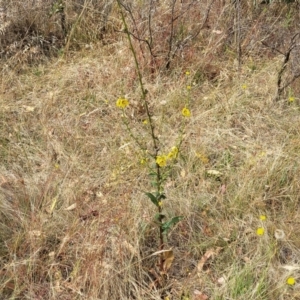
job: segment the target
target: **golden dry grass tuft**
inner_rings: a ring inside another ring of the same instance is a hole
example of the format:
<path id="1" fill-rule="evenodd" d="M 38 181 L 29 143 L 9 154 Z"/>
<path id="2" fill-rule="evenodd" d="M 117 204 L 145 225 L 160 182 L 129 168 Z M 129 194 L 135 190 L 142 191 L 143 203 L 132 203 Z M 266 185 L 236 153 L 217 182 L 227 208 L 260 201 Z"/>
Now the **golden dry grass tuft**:
<path id="1" fill-rule="evenodd" d="M 228 52 L 203 55 L 201 46 L 188 48 L 189 58 L 178 59 L 172 72 L 157 72 L 156 77 L 146 69 L 144 79 L 162 147 L 169 149 L 174 146 L 182 119 L 181 112 L 188 94 L 186 86 L 191 85 L 190 117 L 180 155 L 165 185 L 165 209 L 168 216 L 181 215 L 185 218 L 169 232 L 167 248 L 172 248 L 175 256 L 166 281 L 160 285 L 156 284 L 160 277 L 156 270 L 157 228 L 153 219 L 154 211 L 143 192 L 151 190 L 147 167 L 139 162 L 145 156 L 128 134 L 115 104 L 117 97 L 125 95 L 131 103 L 126 110 L 131 128 L 140 138 L 151 142 L 144 123 L 145 114 L 140 105 L 140 93 L 133 60 L 125 39 L 119 38 L 110 44 L 96 43 L 88 49 L 80 50 L 62 58 L 55 58 L 46 63 L 29 67 L 20 74 L 15 70 L 3 67 L 0 95 L 0 299 L 198 299 L 299 299 L 300 262 L 299 213 L 300 134 L 299 95 L 295 94 L 295 101 L 290 103 L 287 96 L 275 102 L 277 75 L 282 61 L 280 55 L 245 57 L 240 72 L 237 72 L 235 56 Z M 286 284 L 289 277 L 295 278 L 295 285 Z M 256 234 L 257 228 L 265 228 L 262 236 Z M 189 78 L 185 74 L 187 69 L 191 72 Z"/>

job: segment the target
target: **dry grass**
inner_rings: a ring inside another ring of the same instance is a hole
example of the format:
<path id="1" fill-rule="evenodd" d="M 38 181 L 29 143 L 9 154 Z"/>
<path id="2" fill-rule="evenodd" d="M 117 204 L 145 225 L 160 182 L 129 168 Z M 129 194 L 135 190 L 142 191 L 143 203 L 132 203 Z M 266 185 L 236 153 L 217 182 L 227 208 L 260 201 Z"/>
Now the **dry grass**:
<path id="1" fill-rule="evenodd" d="M 130 138 L 122 122 L 115 101 L 120 94 L 126 94 L 131 104 L 127 110 L 131 127 L 140 136 L 147 140 L 149 136 L 143 122 L 145 115 L 139 106 L 139 91 L 133 62 L 125 39 L 119 38 L 105 46 L 99 43 L 66 57 L 53 59 L 47 63 L 29 67 L 21 74 L 3 67 L 0 100 L 0 257 L 0 299 L 155 299 L 180 299 L 185 294 L 188 299 L 232 299 L 300 299 L 299 288 L 300 273 L 299 204 L 300 138 L 299 95 L 295 94 L 295 101 L 290 104 L 287 98 L 274 103 L 278 70 L 281 62 L 281 56 L 245 58 L 240 72 L 236 73 L 235 58 L 229 51 L 223 54 L 204 52 L 201 43 L 187 49 L 187 56 L 174 62 L 174 69 L 167 74 L 159 73 L 155 77 L 145 69 L 145 83 L 163 147 L 168 150 L 175 143 L 187 92 L 186 67 L 191 71 L 191 105 L 192 116 L 186 128 L 185 138 L 179 160 L 175 165 L 165 187 L 167 198 L 165 204 L 166 213 L 171 216 L 183 214 L 184 218 L 168 235 L 168 246 L 174 249 L 175 259 L 168 273 L 168 280 L 160 287 L 154 284 L 156 257 L 151 255 L 157 250 L 157 228 L 153 222 L 154 209 L 143 193 L 151 189 L 146 166 L 139 164 L 144 155 Z M 296 279 L 296 286 L 288 286 L 285 281 L 290 275 Z M 211 38 L 209 47 L 216 48 L 220 40 Z M 264 236 L 256 236 L 257 227 L 265 227 Z M 260 221 L 259 215 L 267 215 L 267 221 Z M 218 175 L 210 175 L 212 169 Z"/>

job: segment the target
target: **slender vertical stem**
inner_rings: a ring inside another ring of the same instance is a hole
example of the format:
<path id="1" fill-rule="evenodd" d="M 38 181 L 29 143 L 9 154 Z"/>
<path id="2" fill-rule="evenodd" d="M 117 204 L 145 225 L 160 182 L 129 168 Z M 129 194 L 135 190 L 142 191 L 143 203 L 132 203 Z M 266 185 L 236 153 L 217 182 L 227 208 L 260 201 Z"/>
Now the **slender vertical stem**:
<path id="1" fill-rule="evenodd" d="M 240 0 L 235 0 L 235 41 L 237 49 L 238 63 L 238 69 L 240 72 L 241 60 L 241 33 L 240 14 Z"/>
<path id="2" fill-rule="evenodd" d="M 124 108 L 123 110 L 123 115 L 122 119 L 130 136 L 137 144 L 140 148 L 140 149 L 145 151 L 147 150 L 145 145 L 143 145 L 140 141 L 134 134 L 131 129 L 127 120 L 126 115 L 124 111 Z"/>
<path id="3" fill-rule="evenodd" d="M 124 32 L 126 33 L 130 48 L 134 58 L 135 66 L 138 77 L 140 87 L 142 93 L 141 98 L 143 102 L 146 112 L 149 123 L 153 145 L 154 155 L 153 155 L 156 160 L 159 151 L 158 144 L 158 139 L 155 134 L 154 129 L 154 124 L 150 112 L 148 104 L 146 97 L 147 97 L 147 91 L 144 86 L 142 76 L 134 47 L 132 42 L 131 37 L 122 8 L 122 4 L 121 4 L 120 0 L 116 0 L 120 9 L 121 16 L 124 27 L 125 27 Z M 164 250 L 164 239 L 162 223 L 163 223 L 162 206 L 158 205 L 158 211 L 159 217 L 158 215 L 159 227 L 159 250 Z M 162 191 L 162 182 L 161 167 L 156 162 L 156 178 L 157 190 L 156 188 L 157 195 L 160 195 Z M 159 258 L 159 267 L 160 271 L 163 271 L 163 267 L 164 259 L 162 253 Z"/>
<path id="4" fill-rule="evenodd" d="M 175 5 L 177 0 L 173 0 L 171 11 L 171 27 L 169 41 L 169 48 L 168 52 L 167 57 L 166 69 L 169 69 L 171 62 L 171 55 L 173 42 L 174 32 L 174 17 Z"/>
<path id="5" fill-rule="evenodd" d="M 127 35 L 128 40 L 130 47 L 130 49 L 133 55 L 135 63 L 135 67 L 137 72 L 142 94 L 142 100 L 144 104 L 149 122 L 149 124 L 151 132 L 155 154 L 157 157 L 158 151 L 157 138 L 155 135 L 154 131 L 154 127 L 150 112 L 148 103 L 146 99 L 147 93 L 142 80 L 142 76 L 137 58 L 136 53 L 133 46 L 131 38 L 125 18 L 120 1 L 121 0 L 117 0 L 120 9 L 122 21 L 124 25 L 125 29 L 126 30 L 124 30 Z"/>
<path id="6" fill-rule="evenodd" d="M 162 211 L 162 206 L 158 206 L 158 210 L 159 218 L 158 216 L 159 228 L 159 250 L 163 250 L 164 248 L 164 241 L 162 224 L 163 220 Z M 158 196 L 161 192 L 161 178 L 160 167 L 157 163 L 156 165 L 157 173 L 157 194 Z M 164 259 L 162 253 L 159 257 L 159 267 L 160 271 L 163 271 L 163 267 Z"/>

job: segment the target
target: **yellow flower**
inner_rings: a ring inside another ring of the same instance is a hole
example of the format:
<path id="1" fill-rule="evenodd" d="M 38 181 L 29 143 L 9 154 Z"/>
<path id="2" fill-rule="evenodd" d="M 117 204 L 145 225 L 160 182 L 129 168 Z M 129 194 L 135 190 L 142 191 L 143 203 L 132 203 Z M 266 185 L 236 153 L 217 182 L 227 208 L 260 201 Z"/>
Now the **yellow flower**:
<path id="1" fill-rule="evenodd" d="M 144 120 L 143 123 L 143 124 L 147 125 L 145 124 L 148 124 L 148 120 Z"/>
<path id="2" fill-rule="evenodd" d="M 265 221 L 266 220 L 266 216 L 264 215 L 260 215 L 260 217 L 259 217 L 261 221 Z"/>
<path id="3" fill-rule="evenodd" d="M 190 117 L 191 115 L 191 113 L 189 109 L 185 107 L 185 108 L 182 109 L 182 115 L 185 117 Z"/>
<path id="4" fill-rule="evenodd" d="M 147 160 L 147 158 L 142 158 L 140 161 L 140 162 L 142 165 L 146 164 Z"/>
<path id="5" fill-rule="evenodd" d="M 123 98 L 119 98 L 116 102 L 116 106 L 123 109 L 129 105 L 129 101 L 127 99 Z"/>
<path id="6" fill-rule="evenodd" d="M 167 156 L 163 155 L 159 156 L 157 156 L 156 159 L 157 166 L 158 165 L 161 167 L 165 167 L 167 163 Z"/>
<path id="7" fill-rule="evenodd" d="M 288 100 L 289 100 L 290 104 L 291 103 L 295 101 L 295 97 L 291 96 L 290 96 Z"/>
<path id="8" fill-rule="evenodd" d="M 206 155 L 199 152 L 196 152 L 196 156 L 200 159 L 203 164 L 207 164 L 209 163 L 209 159 Z"/>
<path id="9" fill-rule="evenodd" d="M 294 277 L 289 277 L 286 282 L 288 285 L 295 285 L 295 281 L 296 282 Z"/>
<path id="10" fill-rule="evenodd" d="M 161 201 L 159 201 L 158 204 L 159 207 L 163 207 L 161 206 L 163 205 Z"/>
<path id="11" fill-rule="evenodd" d="M 191 86 L 189 85 L 185 88 L 187 88 L 187 90 L 191 90 Z"/>
<path id="12" fill-rule="evenodd" d="M 266 152 L 265 151 L 261 151 L 258 155 L 259 157 L 263 157 L 266 156 Z"/>
<path id="13" fill-rule="evenodd" d="M 263 235 L 265 230 L 263 229 L 265 228 L 260 227 L 258 229 L 257 227 L 256 233 L 257 235 L 262 236 Z"/>
<path id="14" fill-rule="evenodd" d="M 246 84 L 243 84 L 242 87 L 242 89 L 246 90 L 248 87 Z"/>
<path id="15" fill-rule="evenodd" d="M 176 158 L 178 154 L 178 150 L 179 151 L 177 147 L 175 146 L 173 147 L 172 147 L 171 151 L 168 153 L 167 158 L 170 159 Z"/>
<path id="16" fill-rule="evenodd" d="M 185 75 L 189 76 L 190 75 L 190 71 L 187 71 L 186 70 Z"/>

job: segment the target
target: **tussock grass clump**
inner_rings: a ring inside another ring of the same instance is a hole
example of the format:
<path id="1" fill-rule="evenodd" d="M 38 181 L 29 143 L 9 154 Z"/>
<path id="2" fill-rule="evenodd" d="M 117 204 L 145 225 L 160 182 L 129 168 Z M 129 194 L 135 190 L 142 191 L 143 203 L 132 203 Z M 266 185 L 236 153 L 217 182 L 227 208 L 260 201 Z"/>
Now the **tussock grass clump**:
<path id="1" fill-rule="evenodd" d="M 0 56 L 10 68 L 21 70 L 28 64 L 35 65 L 39 63 L 47 61 L 49 57 L 65 55 L 69 50 L 73 50 L 92 47 L 90 44 L 100 40 L 107 44 L 106 37 L 109 32 L 110 34 L 109 40 L 114 39 L 112 30 L 114 21 L 113 17 L 109 23 L 107 18 L 112 15 L 113 1 L 75 1 L 65 0 L 23 1 L 16 0 L 12 1 L 0 1 L 0 39 L 1 43 L 0 48 Z"/>

